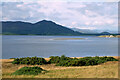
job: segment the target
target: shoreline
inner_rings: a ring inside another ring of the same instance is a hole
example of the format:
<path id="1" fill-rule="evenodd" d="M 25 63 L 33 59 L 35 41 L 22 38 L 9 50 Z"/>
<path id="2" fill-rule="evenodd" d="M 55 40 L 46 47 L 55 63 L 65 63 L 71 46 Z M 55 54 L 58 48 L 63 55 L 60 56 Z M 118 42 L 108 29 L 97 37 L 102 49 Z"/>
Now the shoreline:
<path id="1" fill-rule="evenodd" d="M 120 58 L 120 56 L 105 56 L 108 57 L 112 57 L 118 59 Z M 11 60 L 15 58 L 10 58 L 8 59 L 0 59 L 1 60 Z M 72 58 L 79 58 L 77 59 L 81 58 L 85 58 L 83 57 L 69 57 Z M 45 59 L 45 60 L 49 60 L 50 58 L 41 57 Z M 84 56 L 87 57 L 96 57 L 94 56 Z M 97 56 L 100 57 L 106 57 L 104 56 Z M 21 56 L 20 58 L 22 58 Z"/>
<path id="2" fill-rule="evenodd" d="M 99 36 L 98 37 L 110 38 L 120 38 L 120 35 L 101 35 Z"/>
<path id="3" fill-rule="evenodd" d="M 100 36 L 98 35 L 12 35 L 0 34 L 2 36 Z"/>

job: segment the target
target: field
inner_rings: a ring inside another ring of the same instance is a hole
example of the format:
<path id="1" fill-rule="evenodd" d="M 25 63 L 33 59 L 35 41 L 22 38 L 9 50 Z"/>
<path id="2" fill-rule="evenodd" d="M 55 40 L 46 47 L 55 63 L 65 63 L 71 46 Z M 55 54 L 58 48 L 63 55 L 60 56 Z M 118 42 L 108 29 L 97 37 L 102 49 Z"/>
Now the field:
<path id="1" fill-rule="evenodd" d="M 5 78 L 118 78 L 118 61 L 112 61 L 104 63 L 99 65 L 91 66 L 83 66 L 71 67 L 67 67 L 55 66 L 55 64 L 39 65 L 35 65 L 33 66 L 38 66 L 46 70 L 47 70 L 47 72 L 43 72 L 38 75 L 12 75 L 10 74 L 21 68 L 27 66 L 31 67 L 34 65 L 18 65 L 10 63 L 14 60 L 12 59 L 2 59 L 2 77 Z M 46 60 L 49 60 L 49 58 L 46 58 Z"/>

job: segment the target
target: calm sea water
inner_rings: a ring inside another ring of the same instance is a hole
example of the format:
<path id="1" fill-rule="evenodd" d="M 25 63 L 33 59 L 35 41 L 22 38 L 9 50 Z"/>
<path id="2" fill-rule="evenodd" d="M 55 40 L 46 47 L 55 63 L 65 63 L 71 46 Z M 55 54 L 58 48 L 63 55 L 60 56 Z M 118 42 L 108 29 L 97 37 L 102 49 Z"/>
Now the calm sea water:
<path id="1" fill-rule="evenodd" d="M 70 57 L 76 57 L 93 56 L 117 56 L 118 54 L 118 38 L 101 38 L 94 36 L 12 36 L 5 35 L 3 36 L 2 53 L 2 58 L 6 59 L 7 58 L 27 57 L 35 56 L 42 57 L 59 56 L 63 55 L 63 54 Z M 84 38 L 86 39 L 76 40 L 53 40 L 57 38 Z"/>

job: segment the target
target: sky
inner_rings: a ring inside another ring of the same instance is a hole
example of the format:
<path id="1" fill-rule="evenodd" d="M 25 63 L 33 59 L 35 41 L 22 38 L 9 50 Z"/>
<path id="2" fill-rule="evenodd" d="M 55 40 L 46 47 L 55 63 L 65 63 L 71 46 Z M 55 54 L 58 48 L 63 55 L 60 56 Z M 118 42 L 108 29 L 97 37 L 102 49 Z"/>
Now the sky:
<path id="1" fill-rule="evenodd" d="M 69 1 L 39 1 L 35 2 L 31 1 L 33 2 L 2 2 L 0 6 L 1 8 L 2 6 L 2 12 L 1 10 L 0 14 L 2 14 L 2 21 L 21 21 L 35 23 L 42 20 L 49 20 L 61 25 L 71 28 L 88 29 L 92 30 L 109 31 L 117 31 L 118 29 L 118 3 L 116 2 L 82 2 L 74 1 L 76 2 L 71 1 L 67 2 Z"/>

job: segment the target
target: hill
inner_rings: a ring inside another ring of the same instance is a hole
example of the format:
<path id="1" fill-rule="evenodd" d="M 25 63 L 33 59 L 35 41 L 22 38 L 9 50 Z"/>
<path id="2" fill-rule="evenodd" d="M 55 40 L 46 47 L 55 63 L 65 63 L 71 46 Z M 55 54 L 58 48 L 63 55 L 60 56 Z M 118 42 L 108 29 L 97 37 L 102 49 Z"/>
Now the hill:
<path id="1" fill-rule="evenodd" d="M 40 21 L 36 23 L 32 24 L 33 23 L 23 22 L 19 21 L 13 22 L 12 21 L 2 22 L 2 33 L 5 34 L 9 34 L 24 35 L 32 35 L 30 34 L 35 35 L 78 35 L 82 34 L 82 33 L 75 31 L 72 30 L 68 28 L 61 25 L 55 23 L 55 22 L 45 20 L 41 20 L 43 21 Z"/>
<path id="2" fill-rule="evenodd" d="M 84 29 L 72 28 L 71 27 L 72 30 L 80 32 L 86 34 L 98 34 L 100 32 L 96 30 Z"/>
<path id="3" fill-rule="evenodd" d="M 107 32 L 103 32 L 100 34 L 105 35 L 110 35 L 112 33 Z"/>

